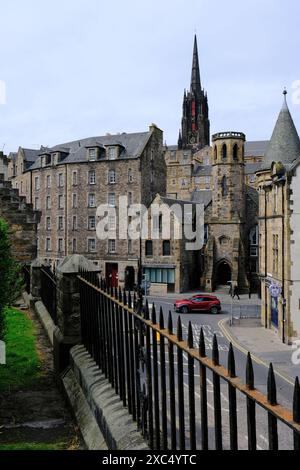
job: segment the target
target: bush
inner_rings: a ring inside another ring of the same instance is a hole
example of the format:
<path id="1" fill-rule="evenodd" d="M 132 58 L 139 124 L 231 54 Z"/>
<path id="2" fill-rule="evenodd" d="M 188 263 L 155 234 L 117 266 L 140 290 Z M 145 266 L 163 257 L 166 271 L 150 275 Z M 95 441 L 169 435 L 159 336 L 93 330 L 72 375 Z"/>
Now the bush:
<path id="1" fill-rule="evenodd" d="M 4 326 L 3 317 L 4 308 L 9 305 L 12 305 L 16 299 L 20 296 L 24 283 L 21 274 L 21 266 L 12 258 L 11 247 L 8 232 L 9 234 L 9 229 L 8 225 L 4 220 L 0 218 L 0 337 L 3 337 L 3 330 Z"/>

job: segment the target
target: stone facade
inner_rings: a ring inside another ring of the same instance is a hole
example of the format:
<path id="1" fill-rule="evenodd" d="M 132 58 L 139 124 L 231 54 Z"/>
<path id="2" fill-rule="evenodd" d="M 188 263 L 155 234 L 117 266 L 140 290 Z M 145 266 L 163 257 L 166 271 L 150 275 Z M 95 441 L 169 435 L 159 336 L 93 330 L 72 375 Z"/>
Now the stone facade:
<path id="1" fill-rule="evenodd" d="M 260 273 L 262 293 L 262 325 L 266 328 L 272 328 L 276 330 L 283 342 L 289 343 L 300 337 L 300 326 L 299 255 L 299 186 L 300 140 L 285 101 L 272 136 L 262 169 L 257 173 L 259 192 L 259 225 L 260 247 Z"/>
<path id="2" fill-rule="evenodd" d="M 27 204 L 25 198 L 20 196 L 18 190 L 12 188 L 11 183 L 4 180 L 4 174 L 0 175 L 0 217 L 4 219 L 9 225 L 10 235 L 12 246 L 12 254 L 17 261 L 23 264 L 30 264 L 31 261 L 36 258 L 37 252 L 37 225 L 39 220 L 40 214 L 34 211 L 31 204 Z"/>
<path id="3" fill-rule="evenodd" d="M 195 212 L 196 204 L 181 200 L 168 198 L 157 195 L 152 204 L 159 206 L 162 211 L 159 215 L 152 216 L 150 211 L 148 215 L 148 228 L 154 227 L 154 232 L 151 234 L 149 229 L 149 239 L 143 241 L 142 247 L 143 255 L 143 268 L 146 278 L 151 284 L 151 295 L 158 295 L 175 292 L 184 292 L 199 286 L 200 266 L 200 256 L 201 250 L 189 251 L 186 245 L 192 241 L 186 238 L 187 222 L 184 217 L 185 209 L 195 218 Z M 167 225 L 171 228 L 168 237 L 163 233 Z M 175 234 L 177 231 L 182 232 L 182 237 L 178 240 Z M 165 218 L 160 221 L 158 217 L 162 217 L 162 212 Z M 158 219 L 156 223 L 154 217 Z"/>
<path id="4" fill-rule="evenodd" d="M 208 228 L 208 241 L 205 251 L 205 265 L 202 279 L 202 283 L 209 292 L 213 290 L 219 285 L 227 285 L 230 281 L 239 286 L 240 291 L 248 291 L 251 281 L 251 274 L 249 242 L 250 231 L 258 224 L 256 219 L 258 206 L 255 210 L 255 199 L 250 198 L 245 182 L 245 168 L 244 151 L 245 135 L 241 133 L 220 133 L 213 136 L 213 156 L 212 175 L 213 185 L 211 211 L 204 217 Z M 257 272 L 252 272 L 253 277 Z"/>
<path id="5" fill-rule="evenodd" d="M 22 189 L 27 198 L 42 214 L 38 230 L 38 256 L 48 263 L 57 264 L 66 256 L 75 253 L 83 255 L 94 262 L 105 277 L 112 277 L 112 283 L 123 285 L 129 282 L 131 286 L 137 282 L 137 274 L 141 257 L 140 244 L 138 240 L 129 241 L 115 238 L 114 231 L 119 229 L 118 218 L 111 222 L 112 237 L 107 240 L 98 240 L 96 234 L 97 219 L 96 214 L 98 206 L 107 204 L 115 208 L 118 216 L 119 197 L 128 196 L 128 204 L 142 204 L 147 207 L 157 193 L 166 194 L 166 168 L 163 151 L 163 132 L 152 124 L 148 132 L 139 134 L 124 134 L 88 139 L 58 146 L 51 149 L 43 149 L 36 154 L 35 161 L 28 166 L 24 158 L 24 152 L 20 148 L 15 161 L 11 161 L 9 175 L 16 174 L 11 178 L 14 186 Z"/>
<path id="6" fill-rule="evenodd" d="M 8 177 L 8 160 L 7 156 L 4 155 L 3 152 L 0 151 L 0 175 L 4 175 L 3 176 L 4 181 L 7 181 Z"/>

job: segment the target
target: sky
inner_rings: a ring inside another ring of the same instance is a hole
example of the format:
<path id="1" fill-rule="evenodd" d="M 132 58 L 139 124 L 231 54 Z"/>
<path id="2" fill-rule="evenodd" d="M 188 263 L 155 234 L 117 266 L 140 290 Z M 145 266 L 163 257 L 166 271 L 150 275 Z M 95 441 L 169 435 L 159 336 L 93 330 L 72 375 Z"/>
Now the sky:
<path id="1" fill-rule="evenodd" d="M 50 146 L 86 137 L 127 132 L 144 132 L 152 122 L 164 131 L 164 140 L 170 145 L 177 143 L 181 119 L 183 92 L 190 84 L 194 35 L 197 31 L 202 85 L 207 90 L 210 108 L 211 132 L 232 131 L 246 132 L 248 140 L 270 139 L 283 100 L 282 91 L 287 87 L 289 104 L 296 126 L 300 132 L 300 99 L 295 99 L 293 83 L 300 81 L 299 38 L 300 4 L 298 0 L 193 0 L 57 0 L 46 1 L 30 0 L 0 0 L 1 21 L 0 36 L 0 89 L 6 88 L 6 104 L 0 104 L 0 148 L 7 154 L 20 146 L 38 149 L 41 145 Z"/>

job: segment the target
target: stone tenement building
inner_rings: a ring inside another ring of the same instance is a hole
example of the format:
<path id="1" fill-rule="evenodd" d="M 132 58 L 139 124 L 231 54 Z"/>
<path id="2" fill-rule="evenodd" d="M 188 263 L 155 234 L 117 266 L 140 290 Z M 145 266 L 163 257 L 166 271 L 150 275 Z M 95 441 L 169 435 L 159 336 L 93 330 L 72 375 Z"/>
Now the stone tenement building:
<path id="1" fill-rule="evenodd" d="M 284 103 L 279 115 L 271 140 L 266 153 L 264 162 L 260 170 L 257 174 L 259 193 L 259 226 L 260 248 L 260 273 L 262 288 L 262 324 L 267 328 L 277 329 L 283 342 L 289 343 L 300 337 L 300 261 L 299 257 L 300 237 L 300 140 L 292 118 L 287 105 L 285 92 Z M 273 294 L 274 285 L 279 287 L 279 296 Z"/>
<path id="2" fill-rule="evenodd" d="M 8 178 L 8 160 L 7 156 L 4 155 L 3 152 L 0 152 L 0 175 L 3 175 L 4 180 L 6 181 Z"/>
<path id="3" fill-rule="evenodd" d="M 34 211 L 32 205 L 26 203 L 26 198 L 20 196 L 18 190 L 12 188 L 11 183 L 4 178 L 4 174 L 0 174 L 0 218 L 4 219 L 9 224 L 9 231 L 12 247 L 12 254 L 17 261 L 22 264 L 29 264 L 37 257 L 37 225 L 39 221 L 40 214 Z"/>
<path id="4" fill-rule="evenodd" d="M 149 206 L 157 193 L 164 195 L 166 191 L 166 168 L 163 149 L 163 132 L 152 124 L 148 132 L 91 138 L 56 146 L 50 149 L 43 148 L 39 151 L 35 151 L 19 149 L 17 155 L 12 155 L 9 167 L 9 175 L 12 179 L 14 187 L 19 189 L 21 195 L 26 196 L 28 202 L 33 204 L 36 210 L 41 210 L 42 215 L 38 230 L 38 256 L 51 264 L 57 263 L 66 256 L 73 253 L 80 254 L 94 261 L 113 287 L 119 284 L 131 287 L 137 282 L 137 273 L 142 256 L 140 240 L 116 239 L 115 232 L 119 230 L 118 217 L 109 217 L 108 224 L 108 240 L 98 240 L 96 234 L 96 211 L 99 205 L 108 205 L 118 212 L 119 196 L 128 196 L 128 205 L 137 204 Z"/>

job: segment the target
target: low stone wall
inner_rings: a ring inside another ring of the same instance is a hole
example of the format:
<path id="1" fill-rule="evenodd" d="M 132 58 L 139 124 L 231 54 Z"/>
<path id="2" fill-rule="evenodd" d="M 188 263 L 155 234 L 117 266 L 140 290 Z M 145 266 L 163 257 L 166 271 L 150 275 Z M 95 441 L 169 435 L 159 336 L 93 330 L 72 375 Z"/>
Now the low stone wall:
<path id="1" fill-rule="evenodd" d="M 71 351 L 71 367 L 63 377 L 64 388 L 80 424 L 84 421 L 88 429 L 89 440 L 94 440 L 92 428 L 96 431 L 93 420 L 97 423 L 97 427 L 101 433 L 109 450 L 149 450 L 143 438 L 137 429 L 137 427 L 127 409 L 123 407 L 119 397 L 115 393 L 111 386 L 102 374 L 97 366 L 83 346 L 75 346 Z M 92 422 L 78 403 L 74 393 L 78 393 L 79 385 L 85 400 L 85 409 L 94 416 Z M 80 412 L 81 417 L 77 416 Z"/>

